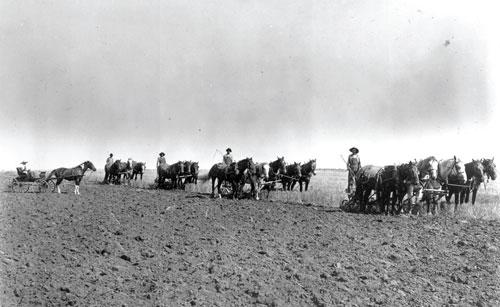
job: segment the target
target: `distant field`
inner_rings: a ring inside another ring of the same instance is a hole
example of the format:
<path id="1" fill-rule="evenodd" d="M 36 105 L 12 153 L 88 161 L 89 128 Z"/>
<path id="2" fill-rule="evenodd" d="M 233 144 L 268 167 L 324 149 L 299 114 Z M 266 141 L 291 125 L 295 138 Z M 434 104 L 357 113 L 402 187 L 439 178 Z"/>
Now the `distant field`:
<path id="1" fill-rule="evenodd" d="M 299 192 L 297 183 L 294 191 L 274 191 L 269 194 L 268 199 L 289 202 L 298 202 L 311 203 L 326 206 L 338 207 L 340 203 L 345 197 L 344 191 L 346 187 L 347 176 L 347 172 L 342 170 L 326 169 L 317 170 L 317 175 L 312 177 L 308 192 Z M 487 219 L 500 219 L 500 189 L 499 182 L 490 181 L 487 185 L 485 190 L 483 185 L 479 191 L 475 206 L 467 204 L 460 208 L 459 215 Z M 150 188 L 156 177 L 156 170 L 148 169 L 143 177 L 143 181 L 132 182 L 132 186 L 139 188 Z M 211 193 L 211 185 L 210 180 L 204 182 L 199 181 L 197 186 L 193 185 L 187 185 L 186 190 L 192 192 Z M 96 172 L 88 173 L 83 182 L 96 183 L 101 182 L 104 176 L 104 170 L 97 170 Z M 4 180 L 14 176 L 13 172 L 5 172 L 2 176 Z M 200 177 L 208 173 L 208 170 L 200 170 Z M 261 197 L 266 198 L 267 194 L 265 191 Z M 66 185 L 65 189 L 73 189 Z"/>

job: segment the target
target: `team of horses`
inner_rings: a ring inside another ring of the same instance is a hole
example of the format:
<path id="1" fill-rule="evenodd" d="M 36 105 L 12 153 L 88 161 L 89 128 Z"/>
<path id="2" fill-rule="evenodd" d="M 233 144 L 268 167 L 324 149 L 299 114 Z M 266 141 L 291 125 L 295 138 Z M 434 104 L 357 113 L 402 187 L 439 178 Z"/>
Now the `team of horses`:
<path id="1" fill-rule="evenodd" d="M 418 200 L 427 206 L 427 213 L 436 212 L 439 201 L 443 196 L 448 204 L 453 196 L 456 212 L 458 204 L 467 203 L 472 192 L 471 203 L 475 203 L 477 193 L 481 183 L 486 184 L 487 180 L 496 180 L 496 166 L 493 158 L 476 160 L 466 163 L 455 157 L 438 161 L 433 155 L 419 161 L 412 161 L 397 165 L 388 165 L 383 167 L 371 165 L 364 166 L 355 174 L 356 188 L 351 199 L 359 203 L 359 211 L 364 212 L 371 211 L 373 203 L 379 207 L 379 212 L 387 214 L 396 214 L 401 213 L 404 204 L 407 204 L 408 211 L 415 207 Z M 376 201 L 370 201 L 370 196 L 374 196 Z"/>
<path id="2" fill-rule="evenodd" d="M 105 172 L 105 176 L 103 182 L 108 183 L 120 184 L 123 180 L 127 180 L 128 184 L 132 179 L 137 180 L 138 175 L 141 181 L 144 173 L 146 169 L 146 162 L 138 162 L 130 159 L 125 162 L 120 161 L 122 160 L 117 160 L 111 163 L 105 164 L 104 168 Z"/>
<path id="3" fill-rule="evenodd" d="M 250 184 L 251 189 L 250 193 L 254 198 L 258 200 L 260 191 L 264 189 L 269 191 L 275 189 L 277 184 L 281 182 L 283 190 L 292 190 L 298 181 L 300 187 L 300 191 L 303 192 L 303 187 L 307 191 L 311 177 L 315 174 L 317 160 L 313 159 L 303 164 L 295 162 L 289 165 L 285 162 L 284 157 L 277 157 L 277 159 L 268 163 L 266 162 L 254 162 L 252 158 L 246 158 L 228 165 L 221 163 L 214 164 L 209 171 L 208 176 L 205 180 L 211 180 L 212 186 L 212 196 L 215 197 L 215 184 L 217 181 L 217 195 L 221 197 L 221 186 L 225 181 L 231 188 L 231 197 L 235 199 L 239 197 L 245 184 Z"/>

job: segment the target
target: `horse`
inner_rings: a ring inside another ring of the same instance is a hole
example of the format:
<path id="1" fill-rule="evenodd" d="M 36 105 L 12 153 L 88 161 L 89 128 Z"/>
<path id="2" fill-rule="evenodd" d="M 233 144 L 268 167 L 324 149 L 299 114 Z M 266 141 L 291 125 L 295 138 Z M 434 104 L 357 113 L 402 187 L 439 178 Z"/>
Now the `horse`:
<path id="1" fill-rule="evenodd" d="M 132 166 L 130 162 L 130 161 L 125 162 L 121 162 L 121 160 L 116 160 L 111 166 L 109 170 L 109 180 L 116 184 L 120 184 L 121 182 L 121 176 L 123 175 L 126 180 L 127 178 L 127 182 L 130 183 L 130 180 L 132 172 Z"/>
<path id="2" fill-rule="evenodd" d="M 476 198 L 478 189 L 480 184 L 484 182 L 485 173 L 483 163 L 479 160 L 474 160 L 474 159 L 470 162 L 465 164 L 465 172 L 468 179 L 467 185 L 468 183 L 469 187 L 462 193 L 465 193 L 465 203 L 468 203 L 471 190 L 472 188 L 472 195 L 471 202 L 474 206 Z"/>
<path id="3" fill-rule="evenodd" d="M 287 165 L 285 167 L 285 173 L 280 175 L 283 187 L 283 190 L 288 191 L 292 190 L 292 183 L 297 180 L 302 176 L 301 171 L 301 163 L 294 162 L 293 164 Z"/>
<path id="4" fill-rule="evenodd" d="M 424 190 L 429 189 L 437 190 L 441 190 L 442 186 L 440 182 L 437 180 L 438 176 L 438 172 L 439 162 L 434 156 L 430 156 L 425 159 L 421 160 L 417 163 L 417 168 L 419 172 L 419 178 L 423 186 Z M 424 191 L 421 200 L 426 202 L 427 206 L 427 213 L 430 214 L 430 204 L 431 202 L 436 206 L 439 199 L 443 195 L 439 196 L 438 194 Z"/>
<path id="5" fill-rule="evenodd" d="M 158 179 L 159 187 L 160 187 L 164 186 L 166 178 L 167 179 L 171 179 L 173 189 L 178 187 L 178 183 L 179 177 L 180 176 L 185 173 L 184 172 L 184 164 L 181 160 L 171 165 L 166 164 L 158 167 L 158 173 L 159 177 Z"/>
<path id="6" fill-rule="evenodd" d="M 380 181 L 377 187 L 379 191 L 379 195 L 381 196 L 381 211 L 387 215 L 389 214 L 389 208 L 391 205 L 391 214 L 394 214 L 396 210 L 395 209 L 396 204 L 398 201 L 399 181 L 398 172 L 398 167 L 395 165 L 388 165 L 383 167 L 380 176 Z"/>
<path id="7" fill-rule="evenodd" d="M 284 157 L 277 157 L 277 160 L 270 162 L 269 165 L 270 169 L 269 170 L 269 180 L 273 181 L 277 180 L 280 174 L 284 174 L 286 171 L 286 163 L 284 159 Z"/>
<path id="8" fill-rule="evenodd" d="M 57 178 L 56 185 L 59 194 L 61 193 L 59 185 L 63 180 L 74 181 L 75 185 L 74 195 L 80 195 L 79 188 L 80 183 L 85 173 L 89 168 L 93 171 L 97 171 L 91 161 L 86 161 L 73 168 L 58 168 L 50 172 L 46 179 L 47 180 L 54 176 Z"/>
<path id="9" fill-rule="evenodd" d="M 458 159 L 457 159 L 455 155 L 452 159 L 443 160 L 439 162 L 438 169 L 438 181 L 440 181 L 445 188 L 449 190 L 448 196 L 446 194 L 446 200 L 448 204 L 452 196 L 455 195 L 455 212 L 459 202 L 463 204 L 464 193 L 461 191 L 466 188 L 461 186 L 465 186 L 467 180 L 467 176 L 466 176 L 464 163 Z"/>
<path id="10" fill-rule="evenodd" d="M 284 159 L 284 157 L 277 157 L 277 160 L 273 161 L 268 164 L 269 166 L 269 175 L 267 180 L 266 181 L 271 183 L 266 184 L 263 188 L 269 191 L 274 190 L 276 181 L 279 180 L 281 174 L 285 174 L 286 172 L 286 163 Z"/>
<path id="11" fill-rule="evenodd" d="M 191 176 L 191 167 L 193 163 L 192 161 L 184 161 L 184 172 L 180 175 L 183 176 L 179 178 L 179 184 L 182 185 L 188 182 Z"/>
<path id="12" fill-rule="evenodd" d="M 417 168 L 419 172 L 419 176 L 420 180 L 426 180 L 430 179 L 433 180 L 437 179 L 438 174 L 437 174 L 439 162 L 438 161 L 434 156 L 431 156 L 419 161 L 417 164 Z"/>
<path id="13" fill-rule="evenodd" d="M 360 212 L 366 212 L 366 207 L 369 201 L 370 194 L 374 191 L 377 201 L 381 201 L 381 195 L 379 187 L 381 183 L 381 176 L 383 172 L 383 167 L 376 166 L 372 165 L 368 165 L 361 168 L 356 174 L 356 185 L 355 196 L 360 202 Z"/>
<path id="14" fill-rule="evenodd" d="M 132 161 L 132 179 L 137 180 L 138 175 L 140 175 L 140 179 L 142 182 L 143 175 L 146 169 L 146 162 L 140 162 Z"/>
<path id="15" fill-rule="evenodd" d="M 104 167 L 105 172 L 105 176 L 103 182 L 104 183 L 109 183 L 111 181 L 110 174 L 110 169 L 114 162 L 109 162 L 111 163 L 106 163 Z"/>
<path id="16" fill-rule="evenodd" d="M 418 162 L 409 161 L 408 163 L 404 163 L 397 166 L 397 194 L 396 192 L 398 207 L 398 212 L 401 211 L 404 197 L 406 194 L 408 203 L 411 209 L 416 203 L 418 195 L 414 197 L 414 192 L 420 190 L 420 174 L 418 170 Z"/>
<path id="17" fill-rule="evenodd" d="M 217 180 L 217 186 L 219 199 L 221 196 L 221 190 L 220 188 L 223 182 L 226 181 L 230 183 L 232 187 L 232 193 L 231 198 L 238 198 L 239 185 L 244 177 L 246 171 L 249 172 L 249 175 L 253 175 L 256 171 L 254 162 L 253 162 L 252 158 L 246 158 L 237 162 L 234 162 L 229 165 L 222 163 L 218 163 L 213 165 L 208 174 L 208 179 L 211 179 L 212 185 L 212 197 L 215 197 L 215 180 Z M 251 179 L 252 191 L 253 193 L 255 189 L 255 183 Z"/>
<path id="18" fill-rule="evenodd" d="M 303 189 L 303 183 L 305 183 L 305 191 L 307 191 L 309 186 L 310 180 L 313 175 L 316 175 L 315 171 L 316 169 L 316 159 L 312 159 L 306 163 L 301 165 L 301 176 L 300 176 L 298 181 L 301 193 Z M 292 191 L 297 181 L 293 180 L 291 189 Z"/>
<path id="19" fill-rule="evenodd" d="M 185 182 L 188 183 L 192 183 L 197 184 L 199 173 L 199 162 L 191 162 L 190 166 L 189 171 L 190 176 L 186 178 Z"/>
<path id="20" fill-rule="evenodd" d="M 246 172 L 245 180 L 241 184 L 240 188 L 242 188 L 245 183 L 255 184 L 254 192 L 254 196 L 256 200 L 259 200 L 259 193 L 262 188 L 262 181 L 268 181 L 269 179 L 270 167 L 268 163 L 255 163 L 255 172 L 251 173 L 252 172 Z"/>
<path id="21" fill-rule="evenodd" d="M 496 180 L 496 166 L 494 162 L 494 158 L 490 159 L 481 159 L 481 163 L 483 164 L 484 171 L 488 179 Z"/>

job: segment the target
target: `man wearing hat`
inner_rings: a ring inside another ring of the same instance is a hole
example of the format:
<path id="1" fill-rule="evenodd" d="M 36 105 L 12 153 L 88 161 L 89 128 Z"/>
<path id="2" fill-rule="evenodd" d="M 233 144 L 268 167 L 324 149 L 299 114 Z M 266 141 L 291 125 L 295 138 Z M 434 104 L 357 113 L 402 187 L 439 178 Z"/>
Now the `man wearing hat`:
<path id="1" fill-rule="evenodd" d="M 355 184 L 355 177 L 357 173 L 361 167 L 360 159 L 358 155 L 359 151 L 356 147 L 353 147 L 348 150 L 351 152 L 347 160 L 348 178 L 348 187 L 346 191 L 348 193 L 354 192 Z"/>
<path id="2" fill-rule="evenodd" d="M 19 167 L 17 167 L 18 173 L 20 176 L 24 178 L 28 176 L 27 168 L 26 167 L 27 161 L 22 161 Z"/>
<path id="3" fill-rule="evenodd" d="M 165 153 L 160 151 L 159 156 L 157 160 L 157 168 L 161 166 L 164 166 L 166 163 L 165 157 Z"/>
<path id="4" fill-rule="evenodd" d="M 232 152 L 231 148 L 227 148 L 226 150 L 226 154 L 223 157 L 223 163 L 227 165 L 228 167 L 233 161 L 233 157 L 231 153 Z"/>

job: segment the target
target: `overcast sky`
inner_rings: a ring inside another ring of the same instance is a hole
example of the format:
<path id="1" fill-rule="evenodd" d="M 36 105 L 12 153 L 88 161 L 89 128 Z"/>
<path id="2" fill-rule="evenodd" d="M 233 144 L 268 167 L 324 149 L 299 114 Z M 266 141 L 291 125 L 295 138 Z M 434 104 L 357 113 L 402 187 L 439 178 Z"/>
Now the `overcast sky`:
<path id="1" fill-rule="evenodd" d="M 0 169 L 13 169 L 23 159 L 34 169 L 74 166 L 88 159 L 101 169 L 110 151 L 118 158 L 146 161 L 152 168 L 159 152 L 164 151 L 169 164 L 181 159 L 200 161 L 203 169 L 222 159 L 219 152 L 230 146 L 236 159 L 252 156 L 257 161 L 270 161 L 278 155 L 290 162 L 317 158 L 319 167 L 341 167 L 350 147 L 358 146 L 363 164 L 381 165 L 434 155 L 440 158 L 459 157 L 466 160 L 499 154 L 499 111 L 496 103 L 500 96 L 498 23 L 493 2 L 421 1 L 225 1 L 0 1 Z"/>

